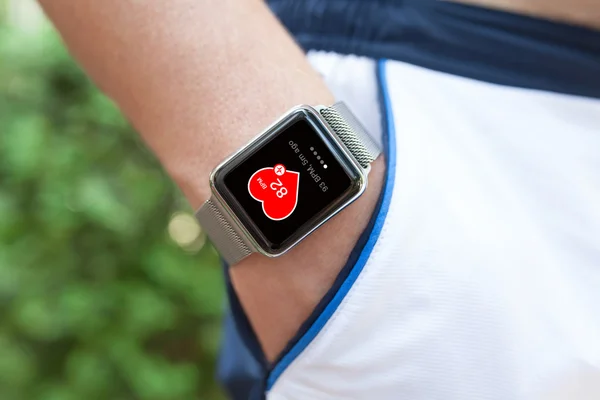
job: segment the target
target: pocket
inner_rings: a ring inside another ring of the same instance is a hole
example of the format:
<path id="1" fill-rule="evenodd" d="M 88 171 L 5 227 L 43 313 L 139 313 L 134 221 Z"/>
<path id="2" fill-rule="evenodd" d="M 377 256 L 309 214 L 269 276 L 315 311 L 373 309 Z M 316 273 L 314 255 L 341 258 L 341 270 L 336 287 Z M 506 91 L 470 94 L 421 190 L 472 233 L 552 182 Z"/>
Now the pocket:
<path id="1" fill-rule="evenodd" d="M 392 116 L 387 112 L 389 108 L 384 81 L 385 63 L 362 57 L 351 56 L 322 52 L 309 52 L 308 57 L 314 68 L 321 74 L 338 101 L 344 101 L 357 116 L 360 121 L 378 142 L 383 145 L 387 167 L 384 187 L 368 224 L 355 245 L 347 261 L 328 291 L 301 326 L 274 363 L 269 365 L 254 332 L 230 282 L 227 280 L 230 311 L 225 327 L 224 342 L 219 364 L 219 378 L 233 399 L 261 399 L 268 395 L 287 369 L 307 348 L 325 327 L 351 289 L 363 270 L 377 241 L 387 214 L 393 187 L 394 175 L 395 146 L 389 146 L 394 140 Z M 279 393 L 285 397 L 290 392 L 286 390 L 285 394 Z M 303 396 L 294 391 L 293 396 Z"/>
<path id="2" fill-rule="evenodd" d="M 363 57 L 345 56 L 333 53 L 317 52 L 309 52 L 308 57 L 314 68 L 321 73 L 330 90 L 334 93 L 337 101 L 344 101 L 356 114 L 360 121 L 378 142 L 382 142 L 387 166 L 384 187 L 368 225 L 355 245 L 345 265 L 340 272 L 332 286 L 297 332 L 295 336 L 266 373 L 263 385 L 265 391 L 270 394 L 275 385 L 287 369 L 308 347 L 324 328 L 334 315 L 342 301 L 351 290 L 366 264 L 377 241 L 387 215 L 393 189 L 395 157 L 395 145 L 390 147 L 390 143 L 395 143 L 393 118 L 389 112 L 390 108 L 385 85 L 385 61 L 377 61 Z M 307 398 L 314 395 L 295 393 L 293 395 Z M 275 397 L 279 398 L 283 393 L 278 393 Z"/>

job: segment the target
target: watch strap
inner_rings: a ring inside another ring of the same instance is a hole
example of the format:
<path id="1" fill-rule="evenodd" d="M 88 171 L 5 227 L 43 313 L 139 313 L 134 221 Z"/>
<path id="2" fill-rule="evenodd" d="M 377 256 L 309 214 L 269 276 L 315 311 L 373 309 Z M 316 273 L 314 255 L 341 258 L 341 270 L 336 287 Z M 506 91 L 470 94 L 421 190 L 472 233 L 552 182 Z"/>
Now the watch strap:
<path id="1" fill-rule="evenodd" d="M 325 120 L 362 167 L 366 169 L 381 153 L 381 148 L 372 138 L 350 110 L 344 102 L 338 102 L 330 107 L 323 108 L 319 111 Z"/>
<path id="2" fill-rule="evenodd" d="M 239 225 L 221 205 L 214 195 L 206 201 L 196 213 L 196 217 L 203 229 L 208 235 L 214 246 L 229 265 L 233 265 L 254 252 L 254 248 Z M 381 152 L 380 148 L 344 103 L 338 102 L 332 106 L 321 108 L 319 112 L 327 123 L 358 162 L 365 169 L 369 168 L 370 163 L 376 159 Z"/>
<path id="3" fill-rule="evenodd" d="M 196 213 L 196 217 L 203 229 L 209 236 L 212 243 L 224 259 L 229 265 L 233 265 L 253 252 L 249 240 L 245 237 L 236 223 L 228 214 L 227 212 L 220 207 L 218 202 L 213 195 L 210 199 L 205 202 Z"/>

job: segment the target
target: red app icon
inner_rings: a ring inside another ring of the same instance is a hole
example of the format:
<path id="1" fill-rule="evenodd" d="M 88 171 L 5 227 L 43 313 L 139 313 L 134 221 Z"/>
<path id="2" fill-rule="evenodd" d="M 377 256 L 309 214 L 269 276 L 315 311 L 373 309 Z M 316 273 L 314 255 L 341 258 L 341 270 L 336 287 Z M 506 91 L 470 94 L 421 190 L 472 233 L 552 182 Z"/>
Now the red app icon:
<path id="1" fill-rule="evenodd" d="M 283 220 L 290 216 L 296 208 L 298 200 L 299 179 L 300 173 L 287 170 L 283 164 L 277 164 L 273 167 L 263 168 L 255 172 L 251 177 L 248 183 L 248 189 L 251 196 L 256 200 L 262 203 L 263 211 L 267 217 L 273 220 Z"/>

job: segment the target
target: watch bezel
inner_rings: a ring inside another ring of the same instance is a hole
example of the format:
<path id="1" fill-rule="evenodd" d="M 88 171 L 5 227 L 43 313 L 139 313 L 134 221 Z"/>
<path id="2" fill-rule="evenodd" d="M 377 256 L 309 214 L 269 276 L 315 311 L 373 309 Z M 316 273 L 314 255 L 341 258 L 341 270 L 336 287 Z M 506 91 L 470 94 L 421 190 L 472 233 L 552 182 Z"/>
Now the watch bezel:
<path id="1" fill-rule="evenodd" d="M 247 144 L 216 167 L 211 174 L 210 179 L 211 190 L 224 211 L 231 217 L 242 231 L 243 235 L 248 239 L 256 251 L 268 257 L 277 257 L 287 252 L 335 215 L 362 195 L 368 184 L 368 169 L 363 169 L 323 118 L 318 110 L 321 107 L 312 107 L 308 105 L 299 105 L 290 110 Z M 236 203 L 235 196 L 229 192 L 220 179 L 243 162 L 256 151 L 295 122 L 299 118 L 304 118 L 310 123 L 314 130 L 323 140 L 338 162 L 348 174 L 352 181 L 352 187 L 357 191 L 340 196 L 327 212 L 287 244 L 276 250 L 269 247 L 257 232 L 261 231 L 246 213 L 239 213 L 234 210 L 235 206 L 243 211 L 243 207 L 239 204 L 229 205 L 228 197 Z"/>

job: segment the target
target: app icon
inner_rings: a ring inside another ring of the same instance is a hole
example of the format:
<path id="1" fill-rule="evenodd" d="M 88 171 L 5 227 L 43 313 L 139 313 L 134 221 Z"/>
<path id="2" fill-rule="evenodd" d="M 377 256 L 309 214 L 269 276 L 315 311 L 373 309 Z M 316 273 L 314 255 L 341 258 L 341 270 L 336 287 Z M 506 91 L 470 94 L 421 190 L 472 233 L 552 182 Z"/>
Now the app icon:
<path id="1" fill-rule="evenodd" d="M 277 164 L 273 167 L 263 168 L 255 172 L 251 177 L 248 183 L 248 189 L 251 196 L 256 200 L 262 203 L 262 207 L 263 211 L 268 218 L 278 221 L 288 218 L 296 208 L 298 201 L 299 180 L 300 174 L 297 172 L 288 170 L 283 164 Z"/>

